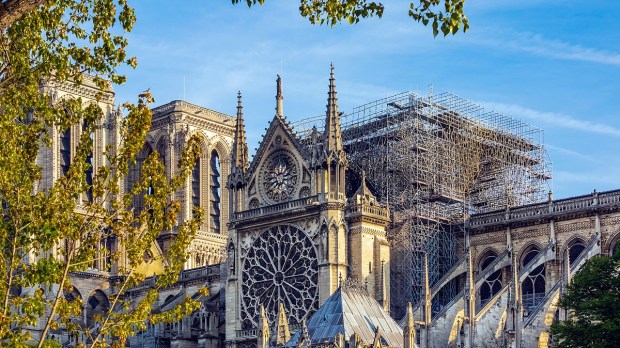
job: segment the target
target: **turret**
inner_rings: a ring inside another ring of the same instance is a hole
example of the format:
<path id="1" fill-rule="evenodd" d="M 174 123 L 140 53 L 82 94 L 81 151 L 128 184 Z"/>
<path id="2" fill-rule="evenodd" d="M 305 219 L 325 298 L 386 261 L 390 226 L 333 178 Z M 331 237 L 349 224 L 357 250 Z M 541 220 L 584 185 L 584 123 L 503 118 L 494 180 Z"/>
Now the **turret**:
<path id="1" fill-rule="evenodd" d="M 385 310 L 389 310 L 390 276 L 390 247 L 387 238 L 387 229 L 390 223 L 390 217 L 389 210 L 380 206 L 376 198 L 367 186 L 365 171 L 361 172 L 361 184 L 355 193 L 348 201 L 346 218 L 350 232 L 348 237 L 349 245 L 349 264 L 350 276 L 366 284 L 369 294 L 377 300 Z"/>

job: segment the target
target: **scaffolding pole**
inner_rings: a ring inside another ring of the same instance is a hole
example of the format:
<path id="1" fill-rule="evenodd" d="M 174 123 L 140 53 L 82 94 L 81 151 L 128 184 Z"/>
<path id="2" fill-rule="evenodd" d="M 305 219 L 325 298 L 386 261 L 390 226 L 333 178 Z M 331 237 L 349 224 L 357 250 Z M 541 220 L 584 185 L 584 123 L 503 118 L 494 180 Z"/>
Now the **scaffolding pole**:
<path id="1" fill-rule="evenodd" d="M 393 317 L 402 317 L 407 302 L 420 303 L 424 284 L 424 256 L 428 254 L 429 279 L 431 286 L 449 270 L 463 251 L 464 223 L 471 214 L 538 202 L 546 199 L 551 170 L 544 147 L 542 130 L 526 123 L 495 112 L 488 112 L 482 107 L 449 93 L 434 94 L 431 87 L 427 97 L 408 92 L 391 96 L 354 108 L 353 112 L 342 117 L 343 142 L 350 163 L 349 178 L 357 178 L 356 174 L 364 170 L 378 198 L 391 209 L 392 221 L 388 235 L 392 246 L 391 271 L 391 308 Z M 323 129 L 324 115 L 293 123 L 293 128 L 303 142 L 309 142 L 313 127 Z M 460 292 L 459 280 L 455 279 L 443 288 L 433 300 L 433 312 L 437 312 Z M 353 190 L 360 184 L 356 180 L 347 180 Z"/>

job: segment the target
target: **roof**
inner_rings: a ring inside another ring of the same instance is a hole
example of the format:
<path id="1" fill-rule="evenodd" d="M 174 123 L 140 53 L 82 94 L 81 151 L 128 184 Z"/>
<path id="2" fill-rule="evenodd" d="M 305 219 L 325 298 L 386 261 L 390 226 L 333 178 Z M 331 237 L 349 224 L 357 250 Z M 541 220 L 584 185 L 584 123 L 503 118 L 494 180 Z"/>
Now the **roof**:
<path id="1" fill-rule="evenodd" d="M 372 344 L 379 328 L 383 344 L 392 347 L 403 347 L 403 330 L 389 314 L 382 308 L 378 302 L 365 291 L 354 287 L 341 287 L 334 292 L 310 319 L 307 325 L 308 334 L 313 344 L 324 342 L 332 342 L 340 332 L 347 341 L 355 332 L 365 344 Z M 302 332 L 298 332 L 287 342 L 286 347 L 296 347 Z"/>

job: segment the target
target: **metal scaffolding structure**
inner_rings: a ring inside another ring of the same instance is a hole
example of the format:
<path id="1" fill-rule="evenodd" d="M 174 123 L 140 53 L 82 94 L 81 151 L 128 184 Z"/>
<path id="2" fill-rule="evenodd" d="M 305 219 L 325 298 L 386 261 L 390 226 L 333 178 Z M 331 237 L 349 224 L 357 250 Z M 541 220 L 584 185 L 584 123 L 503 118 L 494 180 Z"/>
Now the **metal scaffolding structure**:
<path id="1" fill-rule="evenodd" d="M 544 147 L 542 130 L 525 123 L 495 112 L 488 112 L 482 107 L 449 93 L 434 95 L 431 89 L 426 97 L 407 92 L 395 95 L 354 108 L 353 113 L 341 116 L 343 140 L 350 164 L 349 173 L 353 190 L 359 183 L 358 173 L 364 170 L 378 198 L 392 210 L 392 221 L 389 234 L 392 247 L 391 278 L 391 301 L 392 313 L 396 318 L 401 316 L 407 302 L 418 304 L 423 297 L 424 271 L 424 255 L 428 254 L 429 282 L 431 286 L 449 270 L 462 252 L 465 233 L 464 223 L 470 214 L 539 202 L 546 199 L 551 170 Z M 324 115 L 292 123 L 302 142 L 309 141 L 313 133 L 312 128 L 323 129 Z M 433 310 L 437 311 L 456 296 L 459 290 L 459 282 L 455 280 L 443 288 L 433 300 Z"/>

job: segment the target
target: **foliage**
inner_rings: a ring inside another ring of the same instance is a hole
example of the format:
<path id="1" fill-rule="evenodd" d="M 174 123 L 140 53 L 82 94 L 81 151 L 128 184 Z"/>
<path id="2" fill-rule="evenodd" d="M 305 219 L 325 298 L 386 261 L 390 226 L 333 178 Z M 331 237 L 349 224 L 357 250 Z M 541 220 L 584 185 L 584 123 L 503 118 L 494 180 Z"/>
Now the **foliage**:
<path id="1" fill-rule="evenodd" d="M 574 278 L 568 288 L 568 292 L 560 299 L 560 307 L 568 312 L 568 320 L 556 322 L 552 325 L 551 330 L 556 347 L 562 348 L 585 347 L 595 347 L 599 348 L 616 347 L 620 339 L 620 251 L 613 256 L 597 256 L 589 260 L 584 267 Z"/>
<path id="2" fill-rule="evenodd" d="M 157 155 L 151 155 L 145 162 L 140 179 L 128 193 L 122 187 L 137 154 L 142 148 L 151 123 L 151 113 L 147 103 L 154 101 L 148 92 L 139 96 L 137 104 L 124 103 L 122 107 L 125 115 L 112 125 L 97 103 L 84 100 L 55 98 L 49 91 L 53 84 L 79 84 L 91 79 L 99 89 L 96 100 L 101 101 L 111 83 L 123 83 L 126 77 L 117 73 L 118 67 L 124 65 L 135 67 L 138 60 L 125 54 L 126 35 L 135 23 L 134 11 L 125 0 L 48 0 L 41 5 L 18 16 L 0 31 L 0 197 L 3 209 L 0 230 L 0 345 L 22 347 L 33 340 L 27 328 L 42 327 L 42 337 L 49 337 L 54 330 L 65 330 L 70 334 L 86 336 L 92 346 L 123 346 L 127 337 L 146 327 L 146 323 L 170 322 L 197 308 L 197 302 L 189 298 L 173 311 L 153 315 L 150 308 L 157 298 L 157 289 L 174 282 L 186 258 L 186 247 L 203 219 L 203 212 L 197 212 L 192 220 L 182 223 L 177 222 L 181 204 L 172 198 L 189 174 L 200 151 L 197 138 L 189 139 L 174 174 L 169 179 Z M 113 286 L 116 292 L 110 299 L 110 310 L 95 317 L 95 329 L 84 325 L 81 300 L 64 296 L 72 290 L 71 273 L 88 269 L 95 259 L 98 244 L 111 239 L 116 245 L 110 256 L 111 263 L 120 265 Z M 176 238 L 165 254 L 165 273 L 157 279 L 156 286 L 140 299 L 129 299 L 126 291 L 146 278 L 136 270 L 144 262 L 143 253 L 152 246 L 162 231 L 174 231 Z M 39 162 L 54 143 L 53 136 L 71 128 L 79 134 L 69 169 L 52 183 L 43 173 Z M 103 164 L 93 168 L 90 159 L 94 150 L 92 135 L 111 127 L 118 130 L 120 144 L 103 149 Z M 144 196 L 144 211 L 135 212 L 132 206 L 133 196 Z M 37 347 L 48 346 L 45 340 L 39 340 Z M 93 169 L 92 180 L 85 175 L 89 169 Z M 154 189 L 154 195 L 144 195 L 148 188 Z"/>
<path id="3" fill-rule="evenodd" d="M 333 26 L 346 19 L 350 24 L 358 23 L 360 19 L 374 17 L 382 17 L 384 10 L 384 5 L 378 2 L 363 0 L 300 0 L 300 14 L 309 20 L 311 24 L 326 24 Z M 465 0 L 418 0 L 409 3 L 408 15 L 414 20 L 426 26 L 430 23 L 433 31 L 433 35 L 437 36 L 440 30 L 445 37 L 449 34 L 456 34 L 461 28 L 465 32 L 469 27 L 468 20 L 464 13 L 464 6 Z M 244 0 L 249 7 L 258 4 L 263 5 L 266 0 Z M 232 4 L 237 4 L 243 0 L 232 0 Z"/>

